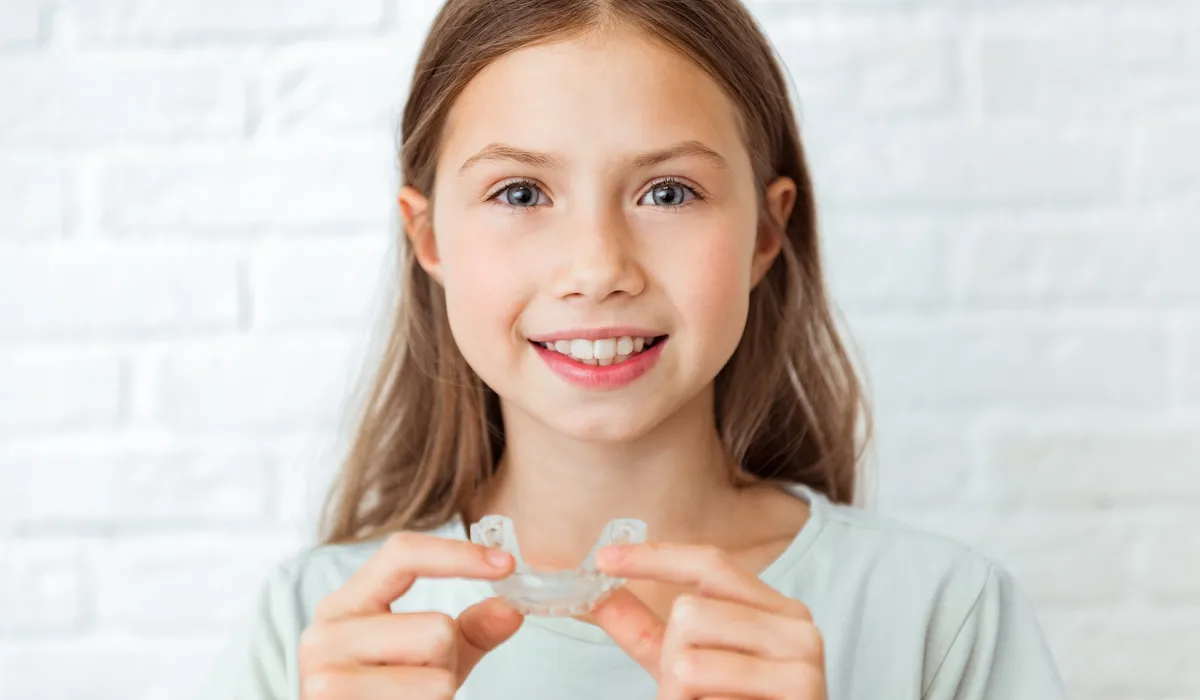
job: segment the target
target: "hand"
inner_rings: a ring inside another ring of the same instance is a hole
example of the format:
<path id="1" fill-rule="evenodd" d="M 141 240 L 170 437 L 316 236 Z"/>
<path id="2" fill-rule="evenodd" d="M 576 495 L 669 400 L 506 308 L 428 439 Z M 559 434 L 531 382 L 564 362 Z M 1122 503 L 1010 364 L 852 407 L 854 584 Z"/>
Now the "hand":
<path id="1" fill-rule="evenodd" d="M 694 587 L 695 592 L 677 597 L 665 622 L 625 588 L 617 589 L 587 617 L 605 630 L 615 642 L 651 673 L 659 683 L 658 700 L 714 699 L 719 697 L 766 698 L 785 700 L 826 700 L 823 641 L 805 604 L 778 593 L 753 574 L 734 564 L 724 552 L 713 547 L 653 543 L 606 548 L 599 553 L 599 569 L 611 575 Z"/>
<path id="2" fill-rule="evenodd" d="M 418 533 L 395 534 L 347 581 L 318 605 L 313 623 L 301 635 L 299 653 L 300 697 L 306 700 L 364 700 L 401 697 L 424 700 L 450 699 L 480 658 L 518 631 L 524 616 L 499 599 L 490 598 L 465 609 L 457 619 L 440 613 L 391 613 L 389 604 L 409 589 L 417 577 L 453 577 L 499 579 L 509 575 L 516 564 L 510 555 L 474 544 Z M 488 560 L 491 553 L 500 555 L 498 564 Z"/>

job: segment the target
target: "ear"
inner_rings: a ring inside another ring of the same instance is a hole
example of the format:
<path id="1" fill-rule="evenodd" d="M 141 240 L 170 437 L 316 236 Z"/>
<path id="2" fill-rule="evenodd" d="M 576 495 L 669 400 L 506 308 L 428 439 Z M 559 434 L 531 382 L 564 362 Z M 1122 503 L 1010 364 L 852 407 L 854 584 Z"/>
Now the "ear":
<path id="1" fill-rule="evenodd" d="M 404 227 L 416 259 L 423 269 L 440 284 L 442 280 L 442 270 L 432 224 L 432 214 L 428 198 L 418 190 L 410 186 L 404 186 L 398 196 L 398 202 Z"/>
<path id="2" fill-rule="evenodd" d="M 765 192 L 765 214 L 760 217 L 752 266 L 751 286 L 756 286 L 763 278 L 780 252 L 786 232 L 786 226 L 796 199 L 797 188 L 795 183 L 791 178 L 779 177 L 768 185 Z"/>

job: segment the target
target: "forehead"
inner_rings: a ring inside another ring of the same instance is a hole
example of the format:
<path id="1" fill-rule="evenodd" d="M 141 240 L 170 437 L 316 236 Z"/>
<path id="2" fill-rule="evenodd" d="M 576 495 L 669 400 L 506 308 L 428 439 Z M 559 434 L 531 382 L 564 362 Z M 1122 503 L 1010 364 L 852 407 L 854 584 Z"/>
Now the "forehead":
<path id="1" fill-rule="evenodd" d="M 743 144 L 735 105 L 712 77 L 691 60 L 662 43 L 632 32 L 609 31 L 547 44 L 524 47 L 498 58 L 473 78 L 456 101 L 446 122 L 439 166 L 456 169 L 464 159 L 489 143 L 500 142 L 562 154 L 567 161 L 596 163 L 688 139 L 700 140 L 735 165 L 750 161 Z"/>

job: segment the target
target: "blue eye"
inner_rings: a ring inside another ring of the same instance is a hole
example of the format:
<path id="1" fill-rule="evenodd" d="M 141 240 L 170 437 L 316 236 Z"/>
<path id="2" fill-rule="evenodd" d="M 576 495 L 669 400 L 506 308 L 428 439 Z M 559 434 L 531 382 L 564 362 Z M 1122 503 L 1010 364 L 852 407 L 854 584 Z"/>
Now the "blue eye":
<path id="1" fill-rule="evenodd" d="M 530 208 L 536 206 L 539 202 L 539 196 L 542 192 L 535 183 L 528 181 L 514 181 L 505 186 L 493 195 L 492 199 L 500 198 L 500 204 L 516 208 Z"/>
<path id="2" fill-rule="evenodd" d="M 667 179 L 655 183 L 639 203 L 669 209 L 678 208 L 700 198 L 697 192 L 692 188 L 674 179 Z"/>
<path id="3" fill-rule="evenodd" d="M 654 183 L 637 204 L 668 210 L 679 209 L 696 200 L 705 198 L 692 187 L 671 177 Z M 549 203 L 543 191 L 535 182 L 528 180 L 515 180 L 506 184 L 489 196 L 488 201 L 512 210 L 527 210 Z"/>

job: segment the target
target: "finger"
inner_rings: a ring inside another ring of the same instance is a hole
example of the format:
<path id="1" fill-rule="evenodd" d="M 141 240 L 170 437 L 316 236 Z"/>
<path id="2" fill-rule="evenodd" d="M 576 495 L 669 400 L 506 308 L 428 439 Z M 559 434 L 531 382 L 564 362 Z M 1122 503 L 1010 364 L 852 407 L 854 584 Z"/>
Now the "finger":
<path id="1" fill-rule="evenodd" d="M 823 646 L 821 636 L 816 626 L 810 621 L 767 612 L 760 609 L 719 599 L 687 594 L 678 597 L 673 604 L 667 625 L 668 631 L 664 649 L 664 659 L 671 651 L 687 647 L 714 648 L 740 652 L 777 660 L 800 659 L 823 661 Z"/>
<path id="2" fill-rule="evenodd" d="M 457 671 L 460 678 L 465 678 L 483 657 L 517 632 L 524 620 L 524 616 L 500 598 L 490 598 L 469 607 L 460 614 L 457 620 Z"/>
<path id="3" fill-rule="evenodd" d="M 302 700 L 313 698 L 347 700 L 393 700 L 398 697 L 433 698 L 452 698 L 457 688 L 457 680 L 454 674 L 444 669 L 420 667 L 362 667 L 350 669 L 325 671 L 303 678 L 301 693 Z"/>
<path id="4" fill-rule="evenodd" d="M 672 694 L 663 696 L 672 700 L 726 696 L 742 698 L 763 698 L 795 700 L 825 700 L 824 671 L 813 664 L 801 661 L 780 661 L 761 658 L 724 650 L 700 649 L 685 649 L 672 663 L 667 672 Z"/>
<path id="5" fill-rule="evenodd" d="M 776 591 L 752 573 L 737 565 L 720 549 L 712 546 L 663 543 L 640 544 L 604 547 L 598 554 L 598 563 L 600 570 L 613 576 L 637 579 L 646 579 L 695 587 L 706 595 L 746 604 L 772 612 L 810 619 L 809 612 L 803 604 Z"/>
<path id="6" fill-rule="evenodd" d="M 660 677 L 660 663 L 666 623 L 626 588 L 617 588 L 584 618 L 601 627 L 620 648 L 653 676 L 657 681 Z"/>
<path id="7" fill-rule="evenodd" d="M 659 673 L 660 679 L 659 695 L 663 698 L 668 699 L 691 700 L 693 696 L 688 694 L 686 689 L 679 682 L 672 670 L 674 665 L 685 648 L 685 635 L 687 630 L 681 629 L 674 620 L 680 598 L 676 598 L 672 605 L 667 623 L 661 652 Z"/>
<path id="8" fill-rule="evenodd" d="M 441 613 L 423 612 L 398 614 L 385 613 L 340 619 L 312 626 L 303 632 L 300 639 L 300 655 L 305 668 L 384 665 L 431 666 L 454 672 L 457 668 L 456 646 L 458 631 L 454 618 Z"/>
<path id="9" fill-rule="evenodd" d="M 511 555 L 469 542 L 448 539 L 425 533 L 404 532 L 390 536 L 379 550 L 337 590 L 321 601 L 316 610 L 316 619 L 322 621 L 357 615 L 384 613 L 388 611 L 392 602 L 406 592 L 417 577 L 501 579 L 511 573 L 515 565 Z M 487 558 L 492 553 L 504 560 L 503 566 L 490 563 Z"/>

